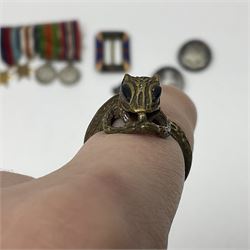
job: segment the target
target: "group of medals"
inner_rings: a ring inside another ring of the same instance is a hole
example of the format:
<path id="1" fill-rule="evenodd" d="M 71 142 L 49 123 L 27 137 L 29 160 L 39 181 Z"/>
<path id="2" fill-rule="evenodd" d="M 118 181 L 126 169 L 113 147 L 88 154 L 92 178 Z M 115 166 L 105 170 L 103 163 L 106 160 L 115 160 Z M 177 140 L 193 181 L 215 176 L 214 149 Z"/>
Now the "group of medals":
<path id="1" fill-rule="evenodd" d="M 1 54 L 2 65 L 0 65 L 0 84 L 7 85 L 10 78 L 16 75 L 19 79 L 29 77 L 32 71 L 30 68 L 31 61 L 37 58 L 44 61 L 42 65 L 35 69 L 35 77 L 39 83 L 48 84 L 57 79 L 62 83 L 70 85 L 78 82 L 81 76 L 80 72 L 75 66 L 75 62 L 81 61 L 81 46 L 82 38 L 79 23 L 75 21 L 51 23 L 30 26 L 8 27 L 2 27 L 0 30 Z M 127 33 L 121 31 L 117 32 L 113 31 L 99 32 L 96 36 L 96 69 L 101 72 L 127 72 L 130 67 L 130 46 L 129 37 Z M 178 60 L 180 64 L 184 69 L 192 71 L 199 71 L 205 69 L 209 64 L 211 60 L 211 51 L 207 44 L 199 40 L 190 40 L 182 46 L 178 53 Z M 154 73 L 159 75 L 161 83 L 174 85 L 180 89 L 184 89 L 185 82 L 183 77 L 179 70 L 171 66 L 163 66 Z M 54 62 L 62 62 L 66 64 L 59 72 L 54 66 Z M 119 92 L 120 84 L 112 90 L 115 94 Z"/>
<path id="2" fill-rule="evenodd" d="M 63 22 L 43 24 L 30 26 L 8 27 L 1 27 L 0 31 L 1 53 L 0 84 L 7 85 L 10 78 L 17 76 L 19 79 L 24 78 L 28 78 L 33 71 L 30 67 L 32 61 L 38 58 L 44 62 L 41 66 L 35 69 L 35 76 L 38 82 L 44 84 L 48 84 L 52 82 L 56 79 L 65 84 L 73 84 L 79 81 L 81 75 L 79 70 L 75 67 L 74 63 L 81 61 L 81 32 L 79 24 L 77 21 L 70 21 L 68 22 Z M 54 67 L 54 62 L 63 62 L 64 64 L 63 68 L 59 71 Z"/>

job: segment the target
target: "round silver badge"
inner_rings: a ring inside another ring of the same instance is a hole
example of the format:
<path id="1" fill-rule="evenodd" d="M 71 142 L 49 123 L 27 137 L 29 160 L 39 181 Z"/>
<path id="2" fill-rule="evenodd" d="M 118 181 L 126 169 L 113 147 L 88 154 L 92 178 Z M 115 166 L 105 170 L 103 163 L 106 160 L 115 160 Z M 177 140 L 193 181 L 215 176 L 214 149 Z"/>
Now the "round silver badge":
<path id="1" fill-rule="evenodd" d="M 172 85 L 180 89 L 184 89 L 184 79 L 182 75 L 176 68 L 172 67 L 162 67 L 164 68 L 160 68 L 157 72 L 154 73 L 158 75 L 160 79 L 160 83 L 164 85 Z"/>
<path id="2" fill-rule="evenodd" d="M 178 55 L 178 59 L 181 65 L 186 69 L 192 71 L 199 71 L 206 68 L 209 64 L 211 60 L 211 51 L 207 44 L 202 41 L 198 40 L 193 40 L 184 44 L 181 48 Z"/>
<path id="3" fill-rule="evenodd" d="M 79 81 L 79 80 L 81 76 L 80 71 L 75 67 L 71 64 L 70 64 L 64 68 L 59 74 L 59 78 L 62 83 L 67 84 L 73 84 Z"/>
<path id="4" fill-rule="evenodd" d="M 39 82 L 45 84 L 51 83 L 55 78 L 56 76 L 56 72 L 54 68 L 51 64 L 52 63 L 46 63 L 37 69 L 35 73 L 36 78 L 38 81 Z"/>

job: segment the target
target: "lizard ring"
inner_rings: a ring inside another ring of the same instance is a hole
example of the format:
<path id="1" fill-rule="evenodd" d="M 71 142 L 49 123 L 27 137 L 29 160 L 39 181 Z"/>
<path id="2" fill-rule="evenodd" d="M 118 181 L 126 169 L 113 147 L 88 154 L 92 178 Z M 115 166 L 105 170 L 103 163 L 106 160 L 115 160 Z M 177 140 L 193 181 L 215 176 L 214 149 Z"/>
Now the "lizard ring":
<path id="1" fill-rule="evenodd" d="M 110 134 L 116 133 L 131 134 L 149 134 L 158 136 L 162 138 L 166 138 L 171 135 L 178 143 L 183 153 L 185 164 L 185 181 L 190 171 L 192 160 L 192 152 L 191 147 L 182 129 L 174 122 L 169 120 L 160 109 L 160 103 L 161 89 L 158 75 L 154 75 L 153 77 L 135 77 L 125 74 L 124 78 L 121 84 L 119 94 L 115 95 L 102 105 L 93 118 L 88 127 L 85 135 L 84 142 L 86 142 L 91 136 L 100 131 Z M 120 119 L 124 122 L 124 126 L 117 127 L 113 126 L 114 121 Z"/>

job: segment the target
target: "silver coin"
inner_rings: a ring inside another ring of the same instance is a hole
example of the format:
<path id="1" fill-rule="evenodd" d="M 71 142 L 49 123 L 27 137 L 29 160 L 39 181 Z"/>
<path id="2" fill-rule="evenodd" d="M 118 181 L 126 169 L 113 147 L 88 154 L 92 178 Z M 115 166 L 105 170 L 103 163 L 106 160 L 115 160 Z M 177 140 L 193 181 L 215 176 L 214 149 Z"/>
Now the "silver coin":
<path id="1" fill-rule="evenodd" d="M 185 85 L 183 76 L 182 75 L 176 68 L 172 67 L 162 67 L 156 72 L 154 73 L 158 75 L 160 79 L 160 83 L 164 85 L 172 85 L 180 89 L 184 89 L 184 85 Z"/>
<path id="2" fill-rule="evenodd" d="M 47 84 L 52 82 L 55 78 L 56 76 L 56 72 L 54 68 L 51 64 L 52 63 L 46 63 L 37 69 L 35 73 L 36 79 L 41 83 Z"/>
<path id="3" fill-rule="evenodd" d="M 79 81 L 79 80 L 81 76 L 80 71 L 75 67 L 71 64 L 70 64 L 64 68 L 59 74 L 59 79 L 60 79 L 62 83 L 67 84 L 73 84 Z"/>
<path id="4" fill-rule="evenodd" d="M 184 68 L 189 70 L 192 71 L 199 71 L 204 69 L 210 64 L 211 58 L 211 51 L 207 44 L 202 41 L 198 40 L 193 40 L 184 44 L 181 48 L 178 55 L 178 59 L 180 63 Z"/>

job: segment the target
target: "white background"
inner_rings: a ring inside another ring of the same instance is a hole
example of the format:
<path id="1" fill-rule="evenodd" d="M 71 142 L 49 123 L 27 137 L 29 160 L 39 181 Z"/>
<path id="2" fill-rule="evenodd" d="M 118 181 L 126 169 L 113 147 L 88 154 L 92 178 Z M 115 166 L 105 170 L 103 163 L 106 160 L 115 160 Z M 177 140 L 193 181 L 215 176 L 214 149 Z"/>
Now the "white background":
<path id="1" fill-rule="evenodd" d="M 77 85 L 68 87 L 56 82 L 48 86 L 39 85 L 34 79 L 18 81 L 14 77 L 7 88 L 0 86 L 0 144 L 1 169 L 39 177 L 59 168 L 73 157 L 82 144 L 86 127 L 97 108 L 111 95 L 111 87 L 116 86 L 122 78 L 122 74 L 100 74 L 94 70 L 94 39 L 96 32 L 104 30 L 124 30 L 130 34 L 132 46 L 132 68 L 130 73 L 134 75 L 150 75 L 161 66 L 168 65 L 179 66 L 176 59 L 176 52 L 187 39 L 198 38 L 205 40 L 210 46 L 213 52 L 213 62 L 209 68 L 199 73 L 192 73 L 182 70 L 187 86 L 185 90 L 195 102 L 198 110 L 198 123 L 195 136 L 194 160 L 191 173 L 186 183 L 180 206 L 173 224 L 169 242 L 169 248 L 212 249 L 218 248 L 247 249 L 247 243 L 247 117 L 247 92 L 248 88 L 247 69 L 247 2 L 231 2 L 172 2 L 156 1 L 152 2 L 118 1 L 6 1 L 1 1 L 0 24 L 9 25 L 34 24 L 38 23 L 76 19 L 80 20 L 84 36 L 83 62 L 79 66 L 83 75 L 82 81 Z M 34 69 L 42 63 L 38 60 L 32 63 Z M 64 65 L 56 65 L 60 69 Z"/>

